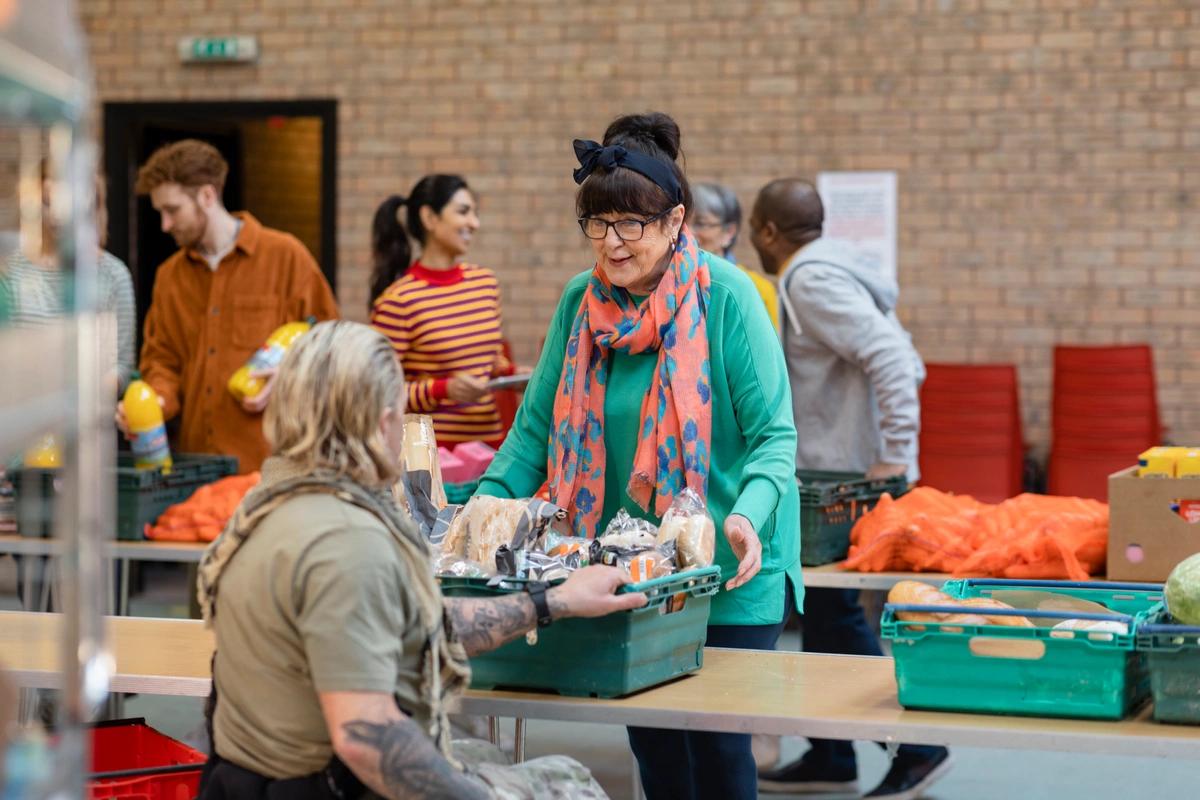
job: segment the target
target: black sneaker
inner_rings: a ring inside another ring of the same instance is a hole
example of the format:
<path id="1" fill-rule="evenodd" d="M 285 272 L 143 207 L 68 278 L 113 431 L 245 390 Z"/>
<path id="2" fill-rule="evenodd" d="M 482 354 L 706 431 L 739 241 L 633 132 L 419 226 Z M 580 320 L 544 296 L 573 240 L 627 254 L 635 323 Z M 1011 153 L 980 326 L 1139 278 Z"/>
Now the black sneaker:
<path id="1" fill-rule="evenodd" d="M 863 797 L 868 798 L 886 798 L 886 800 L 914 800 L 948 772 L 952 765 L 949 750 L 940 747 L 938 752 L 931 757 L 918 760 L 906 759 L 899 757 L 893 760 L 891 767 L 881 783 L 873 790 Z"/>
<path id="2" fill-rule="evenodd" d="M 823 765 L 817 764 L 802 757 L 795 761 L 775 769 L 759 772 L 758 789 L 761 793 L 821 794 L 858 793 L 858 785 L 856 773 L 835 774 Z"/>

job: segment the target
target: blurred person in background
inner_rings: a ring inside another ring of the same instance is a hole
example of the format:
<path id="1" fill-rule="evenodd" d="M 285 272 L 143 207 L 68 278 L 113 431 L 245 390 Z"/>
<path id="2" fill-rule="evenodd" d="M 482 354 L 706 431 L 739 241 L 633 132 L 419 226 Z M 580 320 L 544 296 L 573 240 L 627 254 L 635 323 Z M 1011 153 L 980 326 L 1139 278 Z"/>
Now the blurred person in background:
<path id="1" fill-rule="evenodd" d="M 62 269 L 57 244 L 59 233 L 54 224 L 51 209 L 51 183 L 44 160 L 42 166 L 43 193 L 41 254 L 32 260 L 19 249 L 9 255 L 4 270 L 0 272 L 0 290 L 8 296 L 11 324 L 29 326 L 44 324 L 74 311 L 74 271 Z M 126 265 L 118 258 L 104 249 L 107 241 L 106 183 L 101 175 L 95 178 L 95 220 L 98 237 L 97 288 L 96 312 L 102 314 L 101 347 L 113 394 L 119 392 L 126 384 L 133 369 L 136 331 L 136 316 L 131 275 Z"/>
<path id="2" fill-rule="evenodd" d="M 695 235 L 700 248 L 720 256 L 737 265 L 734 249 L 741 227 L 742 213 L 740 204 L 733 190 L 726 186 L 714 183 L 698 183 L 693 186 L 693 208 L 689 225 Z M 769 278 L 743 264 L 737 264 L 750 278 L 762 299 L 774 327 L 779 328 L 778 296 L 775 286 Z"/>
<path id="3" fill-rule="evenodd" d="M 796 469 L 863 473 L 869 478 L 918 477 L 919 387 L 925 376 L 924 364 L 894 312 L 899 292 L 895 278 L 883 274 L 876 263 L 844 245 L 822 238 L 825 209 L 813 184 L 793 177 L 770 182 L 759 192 L 750 219 L 751 241 L 767 274 L 778 275 L 783 314 L 783 342 L 791 386 L 797 436 Z M 858 589 L 812 588 L 805 593 L 802 648 L 807 652 L 882 656 L 882 649 L 860 606 Z M 857 761 L 852 741 L 810 739 L 811 749 L 795 762 L 761 772 L 759 786 L 764 792 L 817 793 L 857 791 Z M 945 774 L 950 766 L 949 753 L 945 747 L 901 745 L 883 781 L 865 797 L 912 800 Z"/>
<path id="4" fill-rule="evenodd" d="M 407 375 L 409 412 L 431 415 L 438 444 L 450 447 L 459 442 L 482 441 L 498 449 L 505 433 L 489 380 L 515 374 L 519 369 L 504 356 L 499 281 L 492 270 L 464 261 L 466 255 L 480 227 L 478 200 L 461 175 L 425 175 L 414 185 L 407 198 L 393 194 L 377 208 L 372 227 L 371 325 L 390 339 Z M 421 248 L 414 259 L 413 242 Z"/>
<path id="5" fill-rule="evenodd" d="M 339 316 L 331 289 L 312 255 L 295 236 L 266 227 L 246 211 L 230 213 L 221 200 L 229 166 L 214 146 L 193 138 L 162 146 L 139 170 L 136 185 L 137 194 L 148 195 L 162 222 L 162 228 L 180 247 L 156 272 L 151 305 L 146 316 L 140 366 L 142 377 L 158 393 L 166 421 L 181 416 L 177 447 L 182 452 L 237 456 L 241 474 L 257 471 L 269 449 L 262 432 L 261 416 L 271 392 L 270 374 L 265 390 L 240 402 L 226 389 L 228 380 L 280 325 L 313 317 L 321 321 Z M 122 406 L 118 404 L 117 425 L 129 435 Z"/>

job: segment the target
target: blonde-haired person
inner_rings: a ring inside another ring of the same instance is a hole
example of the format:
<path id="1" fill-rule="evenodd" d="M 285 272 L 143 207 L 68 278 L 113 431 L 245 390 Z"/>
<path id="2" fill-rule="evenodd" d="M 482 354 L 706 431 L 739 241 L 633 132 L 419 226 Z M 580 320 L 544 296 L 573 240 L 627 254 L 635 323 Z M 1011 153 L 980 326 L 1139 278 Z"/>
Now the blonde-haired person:
<path id="1" fill-rule="evenodd" d="M 599 615 L 645 605 L 642 593 L 613 594 L 626 580 L 616 568 L 588 567 L 539 597 L 524 594 L 482 599 L 443 598 L 433 577 L 426 543 L 410 518 L 395 506 L 388 488 L 398 475 L 406 394 L 402 370 L 387 339 L 364 324 L 327 321 L 298 340 L 282 362 L 263 421 L 272 452 L 262 466 L 262 483 L 248 494 L 221 537 L 209 547 L 200 566 L 199 599 L 206 623 L 214 629 L 213 691 L 208 708 L 214 750 L 199 795 L 204 800 L 277 797 L 526 797 L 601 798 L 605 795 L 582 765 L 558 755 L 507 767 L 498 752 L 476 741 L 450 750 L 445 708 L 469 676 L 466 657 L 501 645 L 551 618 Z"/>
<path id="2" fill-rule="evenodd" d="M 10 254 L 0 272 L 0 293 L 8 296 L 10 319 L 13 325 L 40 326 L 59 318 L 72 308 L 73 274 L 62 269 L 57 244 L 58 230 L 50 212 L 52 182 L 47 163 L 43 162 L 43 223 L 41 252 L 32 259 L 18 249 Z M 104 376 L 113 394 L 124 387 L 133 369 L 136 319 L 132 281 L 127 265 L 105 249 L 107 242 L 106 184 L 102 175 L 94 178 L 95 218 L 98 242 L 96 310 L 103 315 L 101 332 Z"/>
<path id="3" fill-rule="evenodd" d="M 742 224 L 742 210 L 736 195 L 731 188 L 717 183 L 697 183 L 692 188 L 694 205 L 688 222 L 695 235 L 700 249 L 719 255 L 737 266 L 750 278 L 762 300 L 775 329 L 779 330 L 779 300 L 774 282 L 762 274 L 736 261 L 734 249 Z"/>
<path id="4" fill-rule="evenodd" d="M 183 452 L 236 455 L 241 473 L 256 471 L 268 451 L 260 416 L 271 390 L 271 383 L 259 396 L 239 402 L 226 390 L 226 383 L 279 325 L 313 316 L 320 320 L 338 317 L 338 310 L 329 286 L 311 254 L 295 236 L 263 226 L 249 212 L 228 212 L 221 198 L 229 166 L 216 148 L 200 140 L 187 139 L 159 148 L 138 171 L 136 192 L 148 196 L 161 217 L 162 231 L 172 236 L 180 249 L 157 268 L 150 307 L 145 320 L 139 371 L 160 397 L 166 418 L 181 417 L 176 447 Z M 128 434 L 122 407 L 118 406 L 117 425 Z"/>

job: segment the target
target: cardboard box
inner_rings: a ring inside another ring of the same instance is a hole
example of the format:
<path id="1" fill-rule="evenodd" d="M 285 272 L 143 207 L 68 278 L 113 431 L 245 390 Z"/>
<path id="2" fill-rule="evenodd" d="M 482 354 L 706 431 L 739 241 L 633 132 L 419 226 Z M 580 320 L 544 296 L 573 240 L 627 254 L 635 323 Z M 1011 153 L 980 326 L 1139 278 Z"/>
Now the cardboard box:
<path id="1" fill-rule="evenodd" d="M 1187 522 L 1179 513 L 1180 506 L 1193 507 L 1192 503 L 1200 503 L 1200 477 L 1173 478 L 1138 477 L 1136 466 L 1110 475 L 1108 493 L 1110 512 L 1107 560 L 1107 578 L 1113 580 L 1164 582 L 1172 568 L 1187 557 L 1200 552 L 1200 522 Z"/>

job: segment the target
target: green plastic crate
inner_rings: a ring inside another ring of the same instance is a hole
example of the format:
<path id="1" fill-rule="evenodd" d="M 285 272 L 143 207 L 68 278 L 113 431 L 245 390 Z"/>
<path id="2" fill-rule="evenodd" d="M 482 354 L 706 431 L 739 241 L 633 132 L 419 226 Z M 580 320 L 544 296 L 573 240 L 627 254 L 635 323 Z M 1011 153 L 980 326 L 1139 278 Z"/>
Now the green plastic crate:
<path id="1" fill-rule="evenodd" d="M 1200 725 L 1200 627 L 1175 624 L 1161 603 L 1148 611 L 1136 630 L 1136 648 L 1147 657 L 1153 701 L 1153 719 L 1161 722 Z"/>
<path id="2" fill-rule="evenodd" d="M 170 506 L 188 499 L 199 487 L 237 472 L 237 458 L 228 456 L 195 454 L 176 454 L 171 472 L 165 474 L 159 469 L 136 469 L 131 453 L 119 453 L 116 471 L 117 497 L 116 538 L 123 540 L 140 540 L 144 538 L 144 525 L 153 523 Z M 61 474 L 59 469 L 25 468 L 12 472 L 18 529 L 22 536 L 50 537 L 55 510 L 55 499 L 61 488 Z"/>
<path id="3" fill-rule="evenodd" d="M 874 507 L 884 492 L 896 499 L 908 490 L 907 477 L 901 476 L 879 480 L 869 480 L 861 473 L 806 470 L 798 470 L 796 474 L 799 486 L 801 517 L 801 564 L 807 566 L 816 566 L 844 560 L 849 552 L 850 533 L 856 521 Z"/>
<path id="4" fill-rule="evenodd" d="M 646 607 L 595 618 L 567 618 L 537 632 L 537 642 L 531 646 L 524 637 L 471 659 L 473 689 L 505 687 L 549 690 L 565 695 L 610 698 L 623 696 L 697 670 L 702 666 L 711 597 L 720 586 L 720 567 L 712 566 L 622 587 L 622 591 L 645 591 L 650 599 Z M 439 579 L 446 597 L 482 597 L 503 595 L 524 590 L 524 580 L 507 579 L 497 586 L 489 586 L 487 578 L 459 578 L 446 576 Z"/>
<path id="5" fill-rule="evenodd" d="M 957 598 L 987 597 L 1003 589 L 1038 589 L 1100 603 L 1112 610 L 1111 614 L 1015 610 L 1009 614 L 1036 619 L 1112 619 L 1127 623 L 1129 634 L 1052 630 L 1048 627 L 969 626 L 897 620 L 896 611 L 964 611 L 961 607 L 886 604 L 881 624 L 882 637 L 891 642 L 900 704 L 908 708 L 1035 716 L 1119 719 L 1149 697 L 1149 678 L 1144 657 L 1135 650 L 1135 627 L 1142 616 L 1162 597 L 1160 584 L 971 579 L 946 582 L 943 591 Z M 978 613 L 1005 615 L 1003 611 L 987 609 Z"/>
<path id="6" fill-rule="evenodd" d="M 236 473 L 238 466 L 237 457 L 201 454 L 173 454 L 173 463 L 170 473 L 165 473 L 160 469 L 136 469 L 132 453 L 118 453 L 116 538 L 123 540 L 143 540 L 145 524 L 153 524 L 169 506 L 185 501 L 200 487 Z"/>

